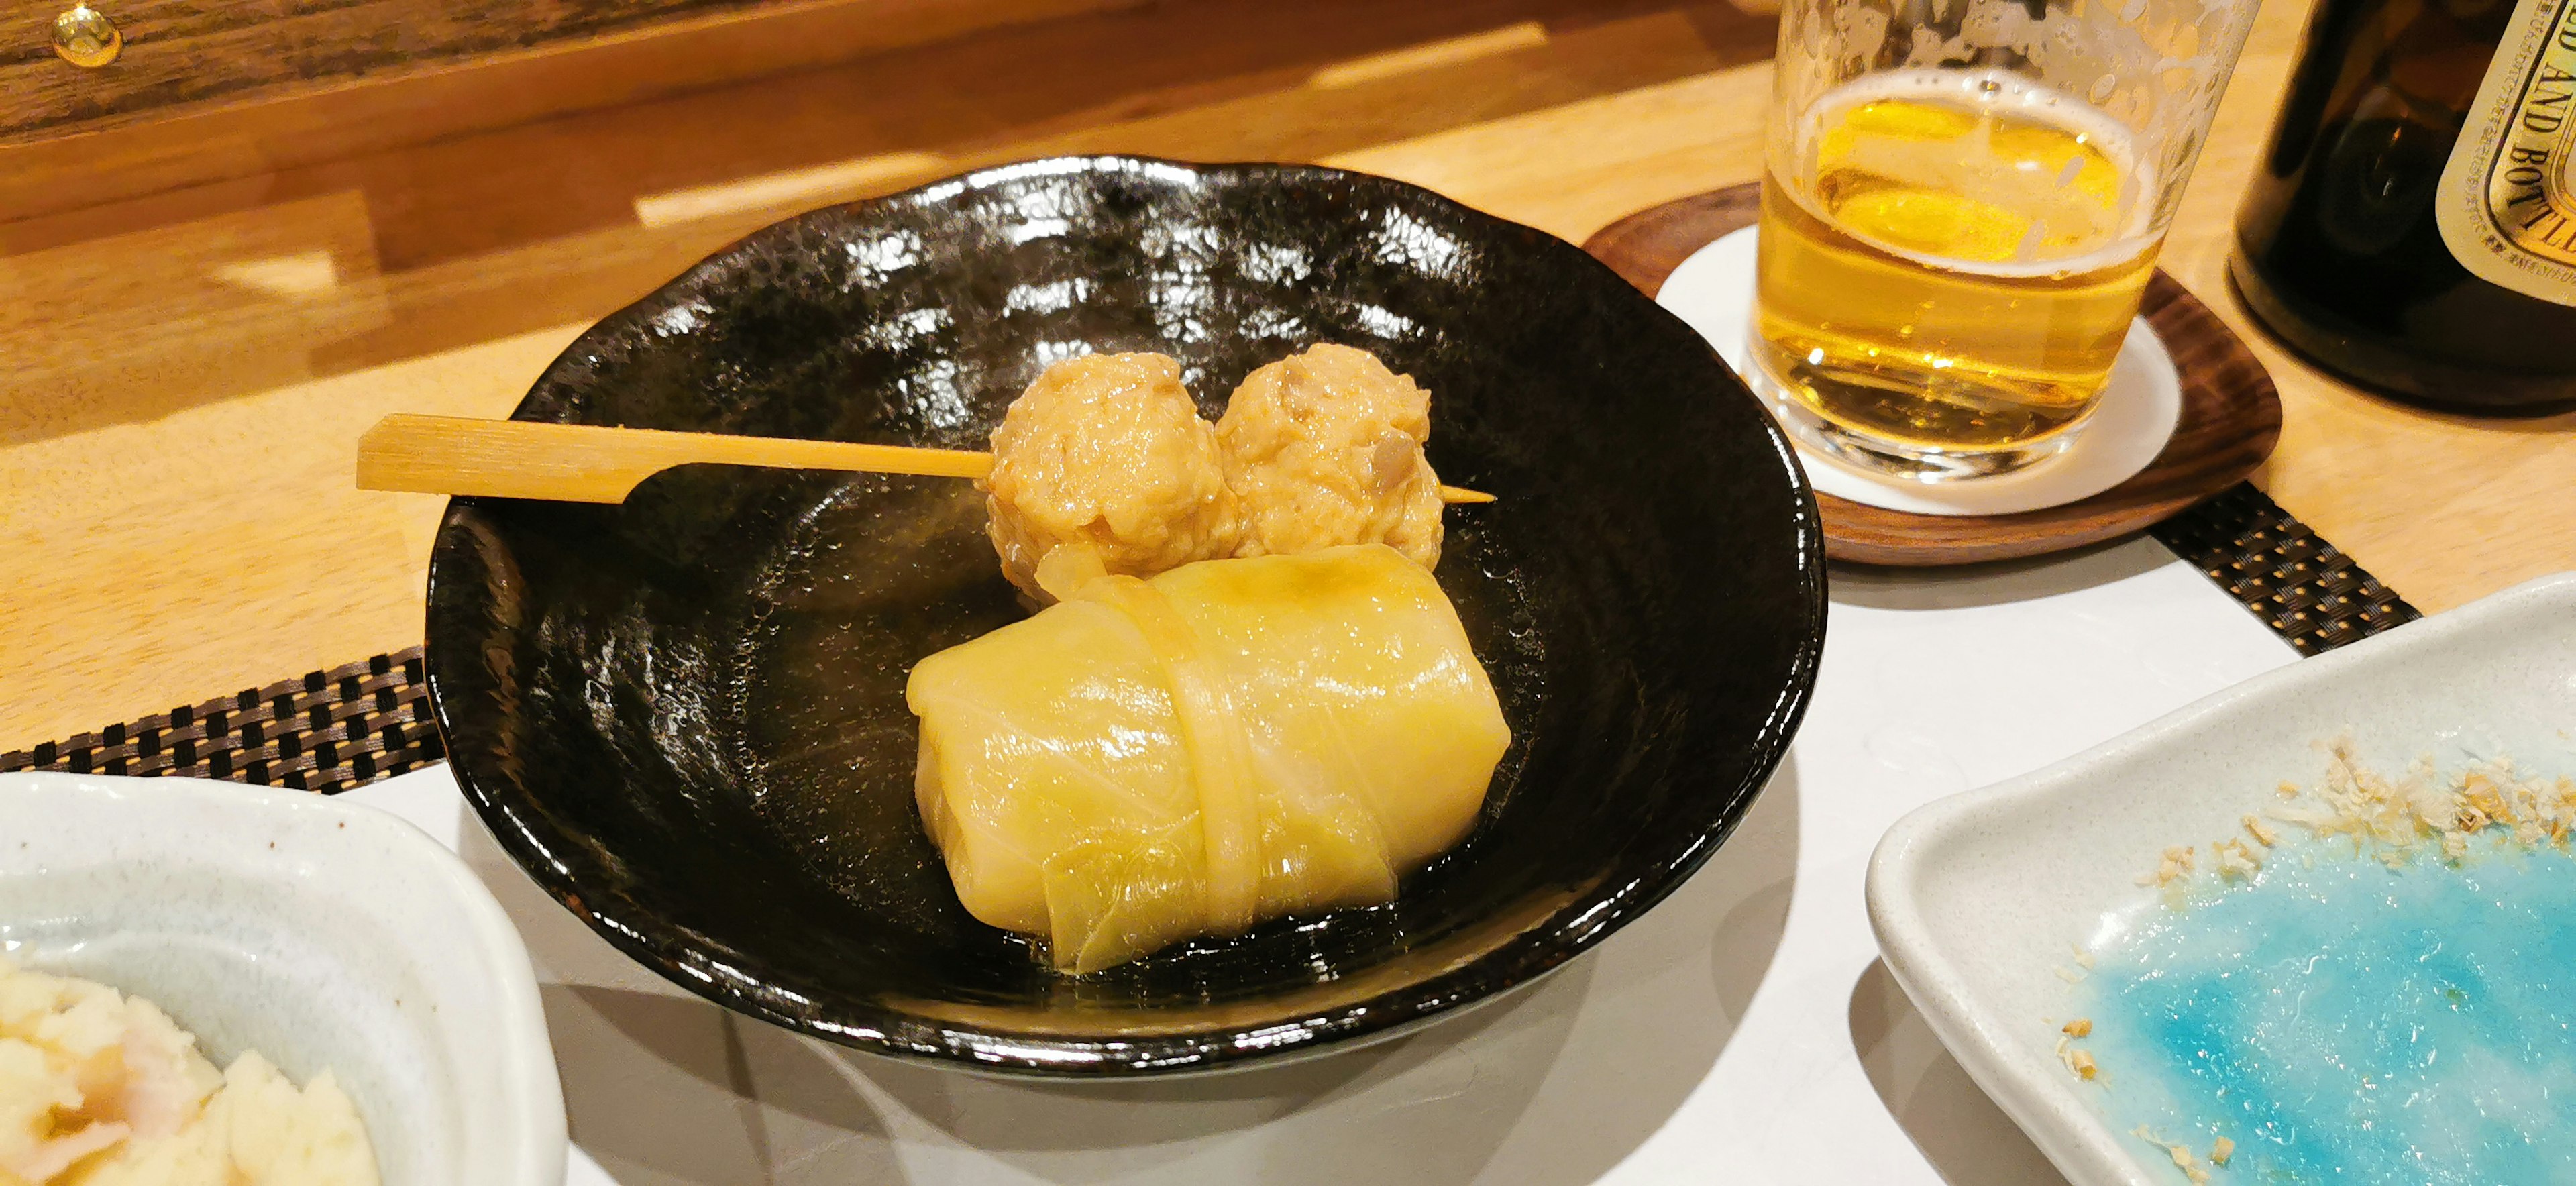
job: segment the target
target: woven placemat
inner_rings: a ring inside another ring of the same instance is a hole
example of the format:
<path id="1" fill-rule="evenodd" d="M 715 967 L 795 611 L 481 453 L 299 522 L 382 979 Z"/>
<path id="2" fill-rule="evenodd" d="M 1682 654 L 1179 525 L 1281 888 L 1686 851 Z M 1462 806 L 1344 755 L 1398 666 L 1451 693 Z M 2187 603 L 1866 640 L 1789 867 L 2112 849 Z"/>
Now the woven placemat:
<path id="1" fill-rule="evenodd" d="M 335 793 L 438 760 L 445 756 L 428 701 L 420 648 L 357 663 L 0 756 L 0 773 L 35 770 L 131 775 L 178 774 Z M 2201 570 L 2304 654 L 2320 653 L 2420 617 L 2419 611 L 2253 487 L 2241 485 L 2150 530 L 2151 534 Z"/>
<path id="2" fill-rule="evenodd" d="M 2251 485 L 2240 484 L 2148 531 L 2241 602 L 2303 654 L 2318 654 L 2422 617 L 2421 613 L 2358 564 Z"/>
<path id="3" fill-rule="evenodd" d="M 0 756 L 0 773 L 35 770 L 122 775 L 183 775 L 334 793 L 442 759 L 444 751 L 428 701 L 421 649 L 414 648 L 125 723 Z"/>

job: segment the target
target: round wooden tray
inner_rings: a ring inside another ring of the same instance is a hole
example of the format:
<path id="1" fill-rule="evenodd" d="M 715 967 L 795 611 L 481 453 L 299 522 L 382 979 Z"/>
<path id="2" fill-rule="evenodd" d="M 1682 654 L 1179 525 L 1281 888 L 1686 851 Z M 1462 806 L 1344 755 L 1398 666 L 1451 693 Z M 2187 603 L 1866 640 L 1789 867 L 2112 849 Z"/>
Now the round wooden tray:
<path id="1" fill-rule="evenodd" d="M 2273 384 L 2260 362 L 2218 317 L 2160 269 L 2149 282 L 2141 310 L 2173 358 L 2180 375 L 2183 405 L 2174 437 L 2146 469 L 2110 490 L 2064 506 L 1996 516 L 1925 515 L 1878 508 L 1819 493 L 1828 556 L 1840 560 L 1893 566 L 1938 566 L 2034 556 L 2094 543 L 2151 526 L 2242 481 L 2271 454 L 2281 431 L 2281 407 Z M 1584 247 L 1651 296 L 1694 251 L 1758 218 L 1759 185 L 1745 184 L 1666 203 L 1623 218 L 1590 237 Z"/>

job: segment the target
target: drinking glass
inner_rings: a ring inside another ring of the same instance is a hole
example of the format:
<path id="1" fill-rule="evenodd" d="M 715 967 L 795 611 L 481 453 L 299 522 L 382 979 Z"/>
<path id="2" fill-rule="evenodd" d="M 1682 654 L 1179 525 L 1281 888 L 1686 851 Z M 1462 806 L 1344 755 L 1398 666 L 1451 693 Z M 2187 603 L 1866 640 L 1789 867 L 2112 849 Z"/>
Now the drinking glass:
<path id="1" fill-rule="evenodd" d="M 1806 444 L 1866 471 L 1930 482 L 2011 472 L 2064 450 L 2099 401 L 2256 8 L 2251 0 L 1791 0 L 1784 6 L 1766 144 L 1749 380 Z"/>

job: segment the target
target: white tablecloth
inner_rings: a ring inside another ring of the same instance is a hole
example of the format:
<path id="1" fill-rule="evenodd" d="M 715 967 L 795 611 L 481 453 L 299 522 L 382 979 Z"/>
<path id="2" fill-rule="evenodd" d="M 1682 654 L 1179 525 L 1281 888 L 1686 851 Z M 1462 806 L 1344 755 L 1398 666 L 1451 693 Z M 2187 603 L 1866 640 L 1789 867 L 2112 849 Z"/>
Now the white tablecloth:
<path id="1" fill-rule="evenodd" d="M 1815 699 L 1788 759 L 1733 838 L 1687 886 L 1596 950 L 1516 995 L 1397 1042 L 1281 1068 L 1160 1084 L 1074 1085 L 998 1080 L 891 1062 L 807 1041 L 689 996 L 616 952 L 523 878 L 460 800 L 443 766 L 369 786 L 347 796 L 402 813 L 464 853 L 514 916 L 537 962 L 577 1146 L 572 1186 L 801 1183 L 1510 1183 L 2057 1184 L 2059 1177 L 1942 1050 L 1876 959 L 1861 900 L 1865 861 L 1883 829 L 1911 806 L 2047 764 L 2296 656 L 2240 606 L 2153 541 L 2140 540 L 2067 558 L 1966 574 L 1835 571 L 1826 653 Z"/>

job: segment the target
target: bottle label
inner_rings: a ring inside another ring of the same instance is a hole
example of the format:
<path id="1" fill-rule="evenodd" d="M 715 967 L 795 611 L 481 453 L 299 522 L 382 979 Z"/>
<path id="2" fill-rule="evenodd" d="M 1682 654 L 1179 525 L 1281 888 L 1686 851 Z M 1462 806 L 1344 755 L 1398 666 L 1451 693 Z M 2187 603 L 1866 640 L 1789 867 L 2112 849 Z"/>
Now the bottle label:
<path id="1" fill-rule="evenodd" d="M 2571 169 L 2576 169 L 2576 0 L 2521 0 L 2515 18 L 2503 35 L 2439 182 L 2436 222 L 2447 247 L 2470 273 L 2498 286 L 2564 305 L 2576 306 L 2576 184 L 2571 184 Z"/>

